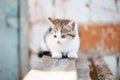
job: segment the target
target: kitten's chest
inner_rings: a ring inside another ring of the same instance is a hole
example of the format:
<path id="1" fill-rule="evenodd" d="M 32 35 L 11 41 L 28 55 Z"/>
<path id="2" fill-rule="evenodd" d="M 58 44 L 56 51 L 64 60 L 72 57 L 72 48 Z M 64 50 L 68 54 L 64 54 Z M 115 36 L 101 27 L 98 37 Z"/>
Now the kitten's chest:
<path id="1" fill-rule="evenodd" d="M 62 52 L 69 52 L 72 48 L 72 43 L 64 43 L 62 44 L 55 44 L 56 49 Z"/>

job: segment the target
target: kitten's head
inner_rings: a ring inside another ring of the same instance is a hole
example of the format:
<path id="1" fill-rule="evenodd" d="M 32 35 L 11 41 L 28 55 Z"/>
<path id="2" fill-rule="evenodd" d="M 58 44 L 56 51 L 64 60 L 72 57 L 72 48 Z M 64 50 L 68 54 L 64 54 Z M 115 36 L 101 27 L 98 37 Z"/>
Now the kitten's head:
<path id="1" fill-rule="evenodd" d="M 71 20 L 59 19 L 48 18 L 48 19 L 50 22 L 52 27 L 51 31 L 52 35 L 56 42 L 56 43 L 60 44 L 64 44 L 64 43 L 73 39 L 74 39 L 75 35 L 75 29 L 76 25 L 75 27 L 75 22 Z"/>

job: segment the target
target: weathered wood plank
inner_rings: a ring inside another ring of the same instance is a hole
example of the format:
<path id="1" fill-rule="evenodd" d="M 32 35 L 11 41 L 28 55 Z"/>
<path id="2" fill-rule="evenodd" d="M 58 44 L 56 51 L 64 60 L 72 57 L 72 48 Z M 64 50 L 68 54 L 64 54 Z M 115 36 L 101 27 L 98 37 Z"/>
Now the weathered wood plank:
<path id="1" fill-rule="evenodd" d="M 116 0 L 117 4 L 117 8 L 118 16 L 118 22 L 120 22 L 120 0 Z"/>
<path id="2" fill-rule="evenodd" d="M 43 71 L 46 70 L 44 71 L 49 70 L 47 71 L 51 70 L 54 70 L 61 71 L 59 70 L 66 71 L 76 70 L 75 65 L 75 59 L 53 59 L 52 57 L 44 56 L 45 57 L 41 58 L 39 62 L 38 61 L 38 65 L 37 63 L 35 67 L 34 65 L 34 69 L 43 70 Z"/>
<path id="3" fill-rule="evenodd" d="M 117 14 L 116 5 L 115 0 L 109 0 L 111 1 L 107 0 L 91 0 L 91 6 L 90 4 L 91 12 L 91 22 L 96 23 L 118 23 L 118 20 L 117 17 L 118 19 Z"/>
<path id="4" fill-rule="evenodd" d="M 69 75 L 69 78 L 73 79 L 71 77 L 73 77 L 76 76 L 76 79 L 78 78 L 79 80 L 91 80 L 89 72 L 90 73 L 89 63 L 86 56 L 81 55 L 75 62 L 75 59 L 52 59 L 51 57 L 44 56 L 43 58 L 39 58 L 39 61 L 35 62 L 34 65 L 32 66 L 32 70 L 27 74 L 27 76 L 25 77 L 26 80 L 26 77 L 27 77 L 28 80 L 28 77 L 31 78 L 32 75 L 34 77 L 40 76 L 42 72 L 42 76 L 45 76 L 43 74 L 47 74 L 48 75 L 49 73 L 53 73 L 54 72 L 54 73 L 61 73 L 61 74 L 66 74 L 66 73 L 69 74 L 70 73 L 70 74 L 73 74 L 73 75 L 70 76 L 70 75 Z M 33 72 L 36 76 L 33 75 Z M 64 79 L 61 79 L 61 80 L 64 80 Z M 73 73 L 70 72 L 72 71 Z M 47 73 L 45 73 L 46 71 Z M 37 75 L 39 73 L 39 75 Z M 77 76 L 75 74 L 77 74 Z M 75 80 L 75 78 L 73 80 Z M 69 73 L 66 72 L 69 72 Z M 62 71 L 62 73 L 61 72 Z M 73 73 L 74 73 L 74 74 Z M 65 75 L 64 75 L 65 76 Z M 58 80 L 58 79 L 57 80 Z"/>
<path id="5" fill-rule="evenodd" d="M 28 55 L 29 56 L 28 52 L 29 54 L 28 43 L 29 42 L 28 39 L 29 35 L 28 37 L 29 30 L 28 21 L 28 1 L 26 0 L 18 0 L 19 2 L 19 7 L 20 13 L 19 14 L 20 20 L 19 18 L 20 30 L 20 37 L 19 35 L 20 39 L 20 56 L 19 54 L 20 58 L 20 66 L 21 74 L 21 78 L 23 78 L 28 71 L 28 66 L 29 62 L 28 59 L 29 61 L 28 57 L 29 59 Z"/>
<path id="6" fill-rule="evenodd" d="M 86 56 L 80 55 L 82 56 L 78 58 L 77 63 L 77 68 L 78 76 L 79 80 L 92 80 L 90 76 L 90 72 L 89 63 Z"/>
<path id="7" fill-rule="evenodd" d="M 119 64 L 118 62 L 119 66 L 118 65 L 119 68 L 119 72 L 118 76 L 119 76 L 118 78 L 120 79 L 120 55 L 119 56 L 119 62 L 118 60 Z"/>
<path id="8" fill-rule="evenodd" d="M 111 71 L 106 63 L 103 59 L 102 56 L 96 56 L 98 57 L 94 57 L 93 60 L 96 70 L 97 74 L 99 80 L 115 80 L 115 79 Z"/>
<path id="9" fill-rule="evenodd" d="M 77 72 L 75 60 L 76 61 L 75 59 L 54 59 L 50 57 L 45 56 L 44 55 L 42 59 L 41 57 L 38 63 L 34 65 L 33 69 L 28 73 L 24 79 L 25 80 L 78 80 L 77 77 Z"/>
<path id="10" fill-rule="evenodd" d="M 117 75 L 116 79 L 119 80 L 120 80 L 120 54 L 117 54 L 116 57 L 116 64 L 117 68 L 116 77 Z"/>

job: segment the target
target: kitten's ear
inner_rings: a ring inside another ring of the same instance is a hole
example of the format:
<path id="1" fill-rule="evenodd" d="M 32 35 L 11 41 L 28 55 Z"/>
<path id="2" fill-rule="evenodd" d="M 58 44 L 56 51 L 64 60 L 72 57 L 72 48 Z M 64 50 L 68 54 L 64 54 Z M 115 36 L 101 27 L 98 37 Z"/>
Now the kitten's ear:
<path id="1" fill-rule="evenodd" d="M 49 22 L 53 25 L 53 24 L 55 20 L 56 19 L 54 19 L 50 17 L 48 17 Z"/>
<path id="2" fill-rule="evenodd" d="M 75 29 L 75 22 L 74 21 L 70 21 L 67 26 L 73 30 Z"/>

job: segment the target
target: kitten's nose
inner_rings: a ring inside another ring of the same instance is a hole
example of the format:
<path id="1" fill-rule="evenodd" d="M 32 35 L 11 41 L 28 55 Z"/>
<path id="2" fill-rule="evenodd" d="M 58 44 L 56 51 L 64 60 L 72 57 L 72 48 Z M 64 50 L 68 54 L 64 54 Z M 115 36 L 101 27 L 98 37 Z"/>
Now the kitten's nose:
<path id="1" fill-rule="evenodd" d="M 60 41 L 57 41 L 58 44 L 60 44 Z"/>

